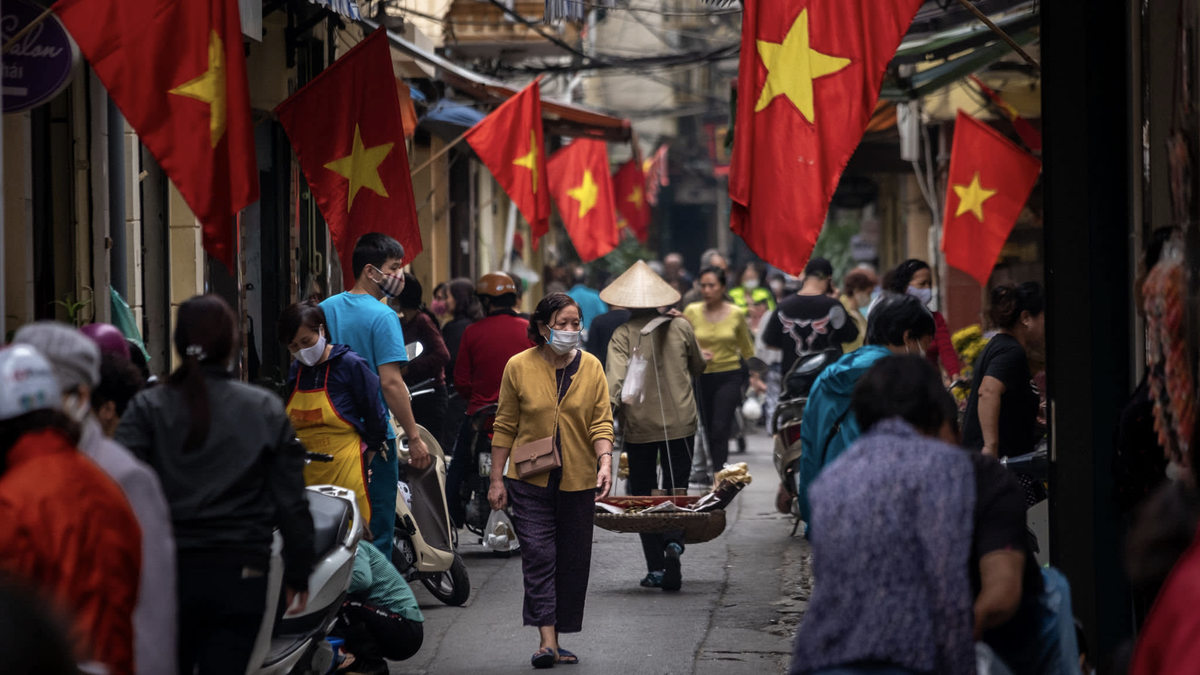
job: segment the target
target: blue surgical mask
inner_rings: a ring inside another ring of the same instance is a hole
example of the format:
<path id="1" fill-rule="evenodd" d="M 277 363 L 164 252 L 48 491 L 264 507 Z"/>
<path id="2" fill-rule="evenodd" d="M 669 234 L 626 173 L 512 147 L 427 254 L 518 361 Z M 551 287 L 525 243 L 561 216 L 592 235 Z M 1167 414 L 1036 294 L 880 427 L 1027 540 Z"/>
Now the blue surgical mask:
<path id="1" fill-rule="evenodd" d="M 907 294 L 917 298 L 925 305 L 927 306 L 931 303 L 933 295 L 932 288 L 918 288 L 910 286 L 907 289 Z"/>

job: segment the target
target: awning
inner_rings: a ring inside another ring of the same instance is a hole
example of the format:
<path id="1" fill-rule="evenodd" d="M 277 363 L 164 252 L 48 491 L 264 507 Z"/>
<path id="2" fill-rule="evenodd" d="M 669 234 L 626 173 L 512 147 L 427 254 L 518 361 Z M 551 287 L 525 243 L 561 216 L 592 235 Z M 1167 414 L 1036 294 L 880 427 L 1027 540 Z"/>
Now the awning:
<path id="1" fill-rule="evenodd" d="M 387 35 L 395 48 L 417 60 L 423 61 L 436 68 L 438 77 L 463 93 L 483 102 L 496 104 L 501 103 L 518 93 L 519 89 L 464 68 L 440 56 L 420 48 L 393 31 L 388 31 Z M 592 137 L 612 141 L 628 141 L 632 135 L 630 121 L 614 117 L 572 104 L 551 101 L 543 98 L 542 107 L 547 131 L 556 135 L 575 137 Z M 363 18 L 360 23 L 373 29 L 379 29 L 379 24 Z"/>
<path id="2" fill-rule="evenodd" d="M 969 51 L 945 62 L 918 72 L 907 78 L 887 78 L 882 87 L 881 98 L 888 100 L 899 101 L 921 98 L 985 68 L 1012 52 L 1012 48 L 998 39 L 990 44 Z M 1038 40 L 1038 34 L 1034 29 L 1010 35 L 1014 41 L 1021 46 L 1028 45 Z"/>
<path id="3" fill-rule="evenodd" d="M 338 14 L 356 21 L 362 20 L 355 0 L 309 0 L 310 3 L 322 6 Z"/>
<path id="4" fill-rule="evenodd" d="M 456 139 L 462 132 L 476 124 L 486 117 L 484 113 L 476 109 L 467 103 L 444 99 L 439 101 L 420 119 L 418 127 L 435 134 L 448 141 Z"/>

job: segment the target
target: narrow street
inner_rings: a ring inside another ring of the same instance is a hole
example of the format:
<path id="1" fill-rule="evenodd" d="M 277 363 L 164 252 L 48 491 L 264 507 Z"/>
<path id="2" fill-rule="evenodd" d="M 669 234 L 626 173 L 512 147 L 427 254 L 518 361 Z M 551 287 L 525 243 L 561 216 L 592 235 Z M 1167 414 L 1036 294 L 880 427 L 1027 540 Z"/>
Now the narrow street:
<path id="1" fill-rule="evenodd" d="M 690 546 L 684 556 L 684 584 L 681 592 L 672 594 L 637 586 L 645 572 L 639 540 L 634 534 L 618 534 L 597 529 L 583 634 L 563 637 L 562 645 L 580 656 L 580 666 L 564 666 L 574 675 L 590 673 L 713 675 L 786 672 L 792 637 L 809 595 L 808 546 L 801 537 L 789 538 L 790 520 L 774 511 L 773 503 L 777 481 L 771 462 L 771 438 L 762 432 L 750 437 L 746 455 L 732 455 L 730 461 L 747 461 L 755 481 L 732 502 L 725 533 L 711 542 Z M 444 607 L 421 587 L 414 588 L 426 618 L 424 648 L 410 661 L 392 665 L 391 673 L 408 675 L 523 672 L 530 669 L 529 658 L 538 645 L 535 630 L 521 626 L 522 588 L 520 558 L 499 559 L 464 537 L 463 551 L 472 581 L 472 597 L 464 608 Z"/>

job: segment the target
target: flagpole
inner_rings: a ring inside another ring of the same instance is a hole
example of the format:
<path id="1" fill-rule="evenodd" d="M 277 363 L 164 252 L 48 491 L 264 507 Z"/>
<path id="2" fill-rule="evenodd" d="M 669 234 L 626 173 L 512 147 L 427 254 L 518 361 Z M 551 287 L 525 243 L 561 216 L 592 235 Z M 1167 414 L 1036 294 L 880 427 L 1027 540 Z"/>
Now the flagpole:
<path id="1" fill-rule="evenodd" d="M 517 216 L 518 209 L 515 202 L 510 201 L 505 238 L 505 250 L 504 257 L 501 268 L 506 273 L 510 271 L 515 236 Z"/>
<path id="2" fill-rule="evenodd" d="M 12 46 L 18 41 L 30 33 L 35 28 L 45 21 L 53 12 L 53 8 L 48 8 L 31 22 L 19 31 L 4 43 L 0 53 L 7 53 Z"/>
<path id="3" fill-rule="evenodd" d="M 1040 72 L 1040 65 L 1019 45 L 1007 34 L 969 0 L 958 0 L 958 2 L 970 11 L 993 32 L 997 35 L 1004 41 L 1033 68 Z"/>
<path id="4" fill-rule="evenodd" d="M 469 129 L 450 142 L 420 165 L 410 171 L 410 175 L 415 175 L 430 165 L 436 160 L 465 139 L 470 130 Z"/>

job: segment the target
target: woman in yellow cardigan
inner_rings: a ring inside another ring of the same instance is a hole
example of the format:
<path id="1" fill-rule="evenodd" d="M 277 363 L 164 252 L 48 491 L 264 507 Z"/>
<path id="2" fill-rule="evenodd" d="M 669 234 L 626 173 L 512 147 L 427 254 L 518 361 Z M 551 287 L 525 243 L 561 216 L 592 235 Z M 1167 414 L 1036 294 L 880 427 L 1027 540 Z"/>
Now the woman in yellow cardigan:
<path id="1" fill-rule="evenodd" d="M 559 633 L 580 633 L 589 575 L 593 532 L 594 502 L 608 495 L 611 486 L 613 426 L 605 372 L 595 357 L 579 348 L 582 314 L 579 305 L 564 293 L 553 293 L 539 303 L 529 322 L 529 337 L 537 346 L 512 357 L 504 369 L 494 427 L 490 497 L 492 509 L 501 510 L 511 501 L 513 523 L 521 539 L 525 595 L 523 616 L 525 625 L 539 628 L 541 645 L 530 661 L 536 669 L 580 662 L 577 656 L 558 646 Z M 520 480 L 514 463 L 503 472 L 512 449 L 554 436 L 562 467 Z"/>

